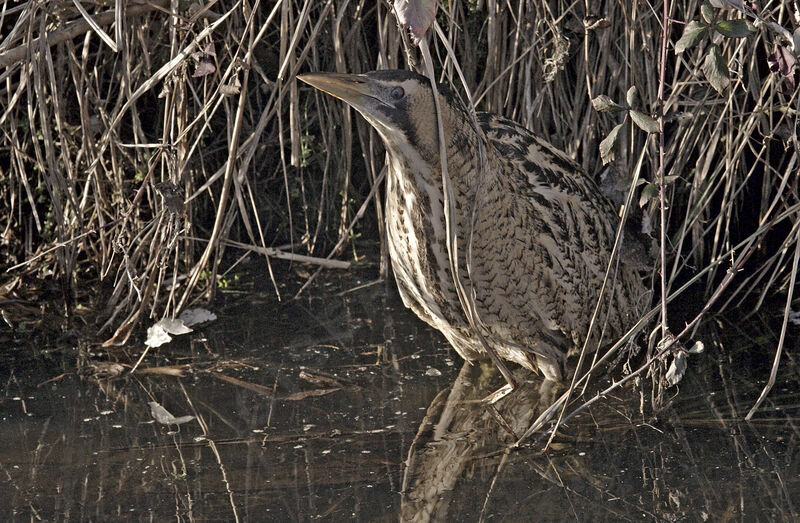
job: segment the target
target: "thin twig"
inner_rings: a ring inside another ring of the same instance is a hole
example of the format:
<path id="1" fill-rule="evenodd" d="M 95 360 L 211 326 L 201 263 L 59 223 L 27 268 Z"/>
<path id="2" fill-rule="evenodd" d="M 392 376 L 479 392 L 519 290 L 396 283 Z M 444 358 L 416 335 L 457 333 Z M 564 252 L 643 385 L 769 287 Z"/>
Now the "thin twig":
<path id="1" fill-rule="evenodd" d="M 768 382 L 765 386 L 755 403 L 746 416 L 745 419 L 749 421 L 761 405 L 775 384 L 779 367 L 789 321 L 789 317 L 792 307 L 792 302 L 800 258 L 800 228 L 798 228 L 795 238 L 795 251 L 791 275 L 787 295 L 780 338 L 776 350 Z"/>

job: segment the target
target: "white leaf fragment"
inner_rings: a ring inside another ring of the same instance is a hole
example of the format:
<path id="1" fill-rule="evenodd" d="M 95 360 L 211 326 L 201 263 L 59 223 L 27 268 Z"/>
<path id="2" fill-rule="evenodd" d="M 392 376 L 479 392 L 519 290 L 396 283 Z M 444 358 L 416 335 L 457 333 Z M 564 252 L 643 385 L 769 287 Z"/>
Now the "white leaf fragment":
<path id="1" fill-rule="evenodd" d="M 145 341 L 145 345 L 152 348 L 155 348 L 170 342 L 172 338 L 158 323 L 148 328 L 147 333 L 147 337 Z"/>
<path id="2" fill-rule="evenodd" d="M 187 327 L 191 327 L 198 324 L 210 321 L 213 321 L 217 319 L 216 315 L 208 310 L 203 308 L 196 308 L 192 309 L 185 309 L 179 316 L 179 320 L 182 320 Z"/>
<path id="3" fill-rule="evenodd" d="M 158 423 L 166 425 L 179 425 L 190 421 L 194 419 L 194 416 L 188 415 L 186 416 L 176 417 L 157 402 L 153 401 L 147 403 L 150 407 L 152 416 Z"/>
<path id="4" fill-rule="evenodd" d="M 680 382 L 684 374 L 687 367 L 686 360 L 686 354 L 682 351 L 676 353 L 672 362 L 665 376 L 665 378 L 670 386 L 673 386 Z"/>

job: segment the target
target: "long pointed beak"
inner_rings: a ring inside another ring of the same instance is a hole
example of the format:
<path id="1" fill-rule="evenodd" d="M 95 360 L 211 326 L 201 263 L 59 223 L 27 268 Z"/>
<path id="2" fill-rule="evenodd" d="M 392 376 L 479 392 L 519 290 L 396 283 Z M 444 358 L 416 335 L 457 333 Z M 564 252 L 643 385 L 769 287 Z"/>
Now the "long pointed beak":
<path id="1" fill-rule="evenodd" d="M 372 93 L 369 79 L 362 75 L 356 75 L 325 72 L 327 73 L 310 73 L 296 76 L 298 79 L 349 104 L 358 109 L 364 108 L 371 102 L 376 100 Z"/>

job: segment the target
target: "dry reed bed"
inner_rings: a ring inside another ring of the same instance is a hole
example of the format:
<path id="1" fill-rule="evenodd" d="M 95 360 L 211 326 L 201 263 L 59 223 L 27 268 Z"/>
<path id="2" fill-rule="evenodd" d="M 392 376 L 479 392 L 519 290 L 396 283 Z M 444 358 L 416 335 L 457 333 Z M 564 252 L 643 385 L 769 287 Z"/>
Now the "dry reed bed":
<path id="1" fill-rule="evenodd" d="M 402 68 L 420 61 L 386 1 L 287 0 L 262 2 L 76 2 L 64 0 L 2 7 L 0 122 L 0 186 L 3 256 L 13 268 L 4 279 L 24 273 L 57 277 L 70 289 L 99 277 L 110 284 L 100 330 L 110 343 L 125 343 L 134 327 L 146 319 L 172 315 L 195 299 L 212 295 L 221 273 L 231 270 L 245 254 L 259 253 L 271 278 L 274 258 L 301 258 L 324 267 L 347 253 L 342 247 L 359 231 L 381 237 L 382 200 L 374 198 L 384 156 L 375 132 L 343 105 L 298 85 L 293 76 L 300 71 L 361 72 L 378 68 Z M 768 69 L 767 56 L 783 41 L 764 24 L 745 39 L 714 37 L 731 71 L 731 85 L 720 95 L 706 80 L 701 69 L 712 42 L 707 38 L 681 55 L 673 52 L 684 22 L 700 19 L 699 1 L 670 2 L 671 25 L 664 84 L 664 156 L 667 181 L 666 294 L 702 273 L 706 299 L 718 294 L 715 310 L 729 309 L 749 300 L 759 305 L 776 291 L 788 292 L 787 315 L 798 262 L 800 204 L 797 189 L 797 88 Z M 637 88 L 636 109 L 658 116 L 663 3 L 607 3 L 530 0 L 443 1 L 437 18 L 444 32 L 430 41 L 441 79 L 463 90 L 443 41 L 453 48 L 478 109 L 503 113 L 548 138 L 594 173 L 603 167 L 597 146 L 622 116 L 596 113 L 590 100 L 602 93 L 621 103 L 632 85 Z M 634 176 L 658 184 L 658 140 L 630 125 L 623 128 L 613 168 L 622 191 Z M 798 22 L 791 2 L 765 1 L 759 15 L 791 31 Z M 655 230 L 659 228 L 659 199 L 641 198 Z M 721 19 L 742 17 L 736 9 L 715 10 Z M 718 293 L 722 281 L 730 282 L 723 296 Z"/>

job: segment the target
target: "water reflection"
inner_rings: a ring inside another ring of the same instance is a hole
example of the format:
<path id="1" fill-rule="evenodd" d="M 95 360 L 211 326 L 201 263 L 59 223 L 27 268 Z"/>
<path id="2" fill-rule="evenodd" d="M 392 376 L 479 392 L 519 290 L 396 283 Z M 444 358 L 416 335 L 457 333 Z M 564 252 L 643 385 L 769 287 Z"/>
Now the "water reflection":
<path id="1" fill-rule="evenodd" d="M 474 400 L 486 393 L 476 369 L 465 367 L 450 391 L 444 391 L 435 399 L 419 434 L 428 443 L 414 445 L 409 455 L 402 509 L 403 521 L 442 521 L 463 517 L 477 520 L 530 518 L 538 520 L 618 521 L 623 520 L 716 520 L 761 518 L 794 521 L 798 515 L 796 501 L 800 488 L 797 414 L 800 409 L 795 393 L 796 380 L 775 397 L 772 411 L 751 424 L 741 421 L 758 393 L 758 387 L 739 383 L 738 369 L 717 360 L 718 368 L 699 369 L 710 374 L 697 376 L 657 421 L 642 418 L 632 390 L 574 417 L 562 430 L 546 453 L 540 443 L 518 451 L 509 448 L 537 414 L 536 387 L 528 382 L 521 394 L 512 394 L 498 410 L 511 424 L 515 435 L 504 429 Z"/>
<path id="2" fill-rule="evenodd" d="M 109 354 L 98 346 L 31 346 L 19 332 L 3 336 L 11 341 L 2 358 L 0 477 L 4 493 L 0 505 L 10 519 L 81 520 L 131 519 L 228 520 L 391 519 L 426 520 L 529 519 L 543 520 L 740 519 L 797 520 L 800 489 L 798 364 L 789 351 L 778 384 L 757 420 L 741 422 L 767 377 L 773 336 L 767 319 L 743 326 L 725 325 L 706 335 L 708 352 L 693 360 L 679 393 L 657 421 L 639 414 L 640 394 L 632 387 L 572 418 L 545 453 L 540 444 L 508 452 L 508 444 L 527 428 L 538 407 L 536 376 L 519 374 L 525 386 L 498 404 L 499 418 L 476 401 L 503 383 L 487 366 L 464 366 L 442 338 L 405 311 L 389 285 L 379 284 L 336 295 L 360 283 L 329 272 L 314 296 L 279 306 L 268 293 L 229 296 L 218 321 L 149 354 L 135 374 L 114 372 L 117 364 L 128 370 L 144 347 L 132 345 Z M 175 416 L 197 417 L 176 427 L 154 423 L 149 402 L 157 402 Z M 758 350 L 745 343 L 746 335 L 766 348 Z"/>

